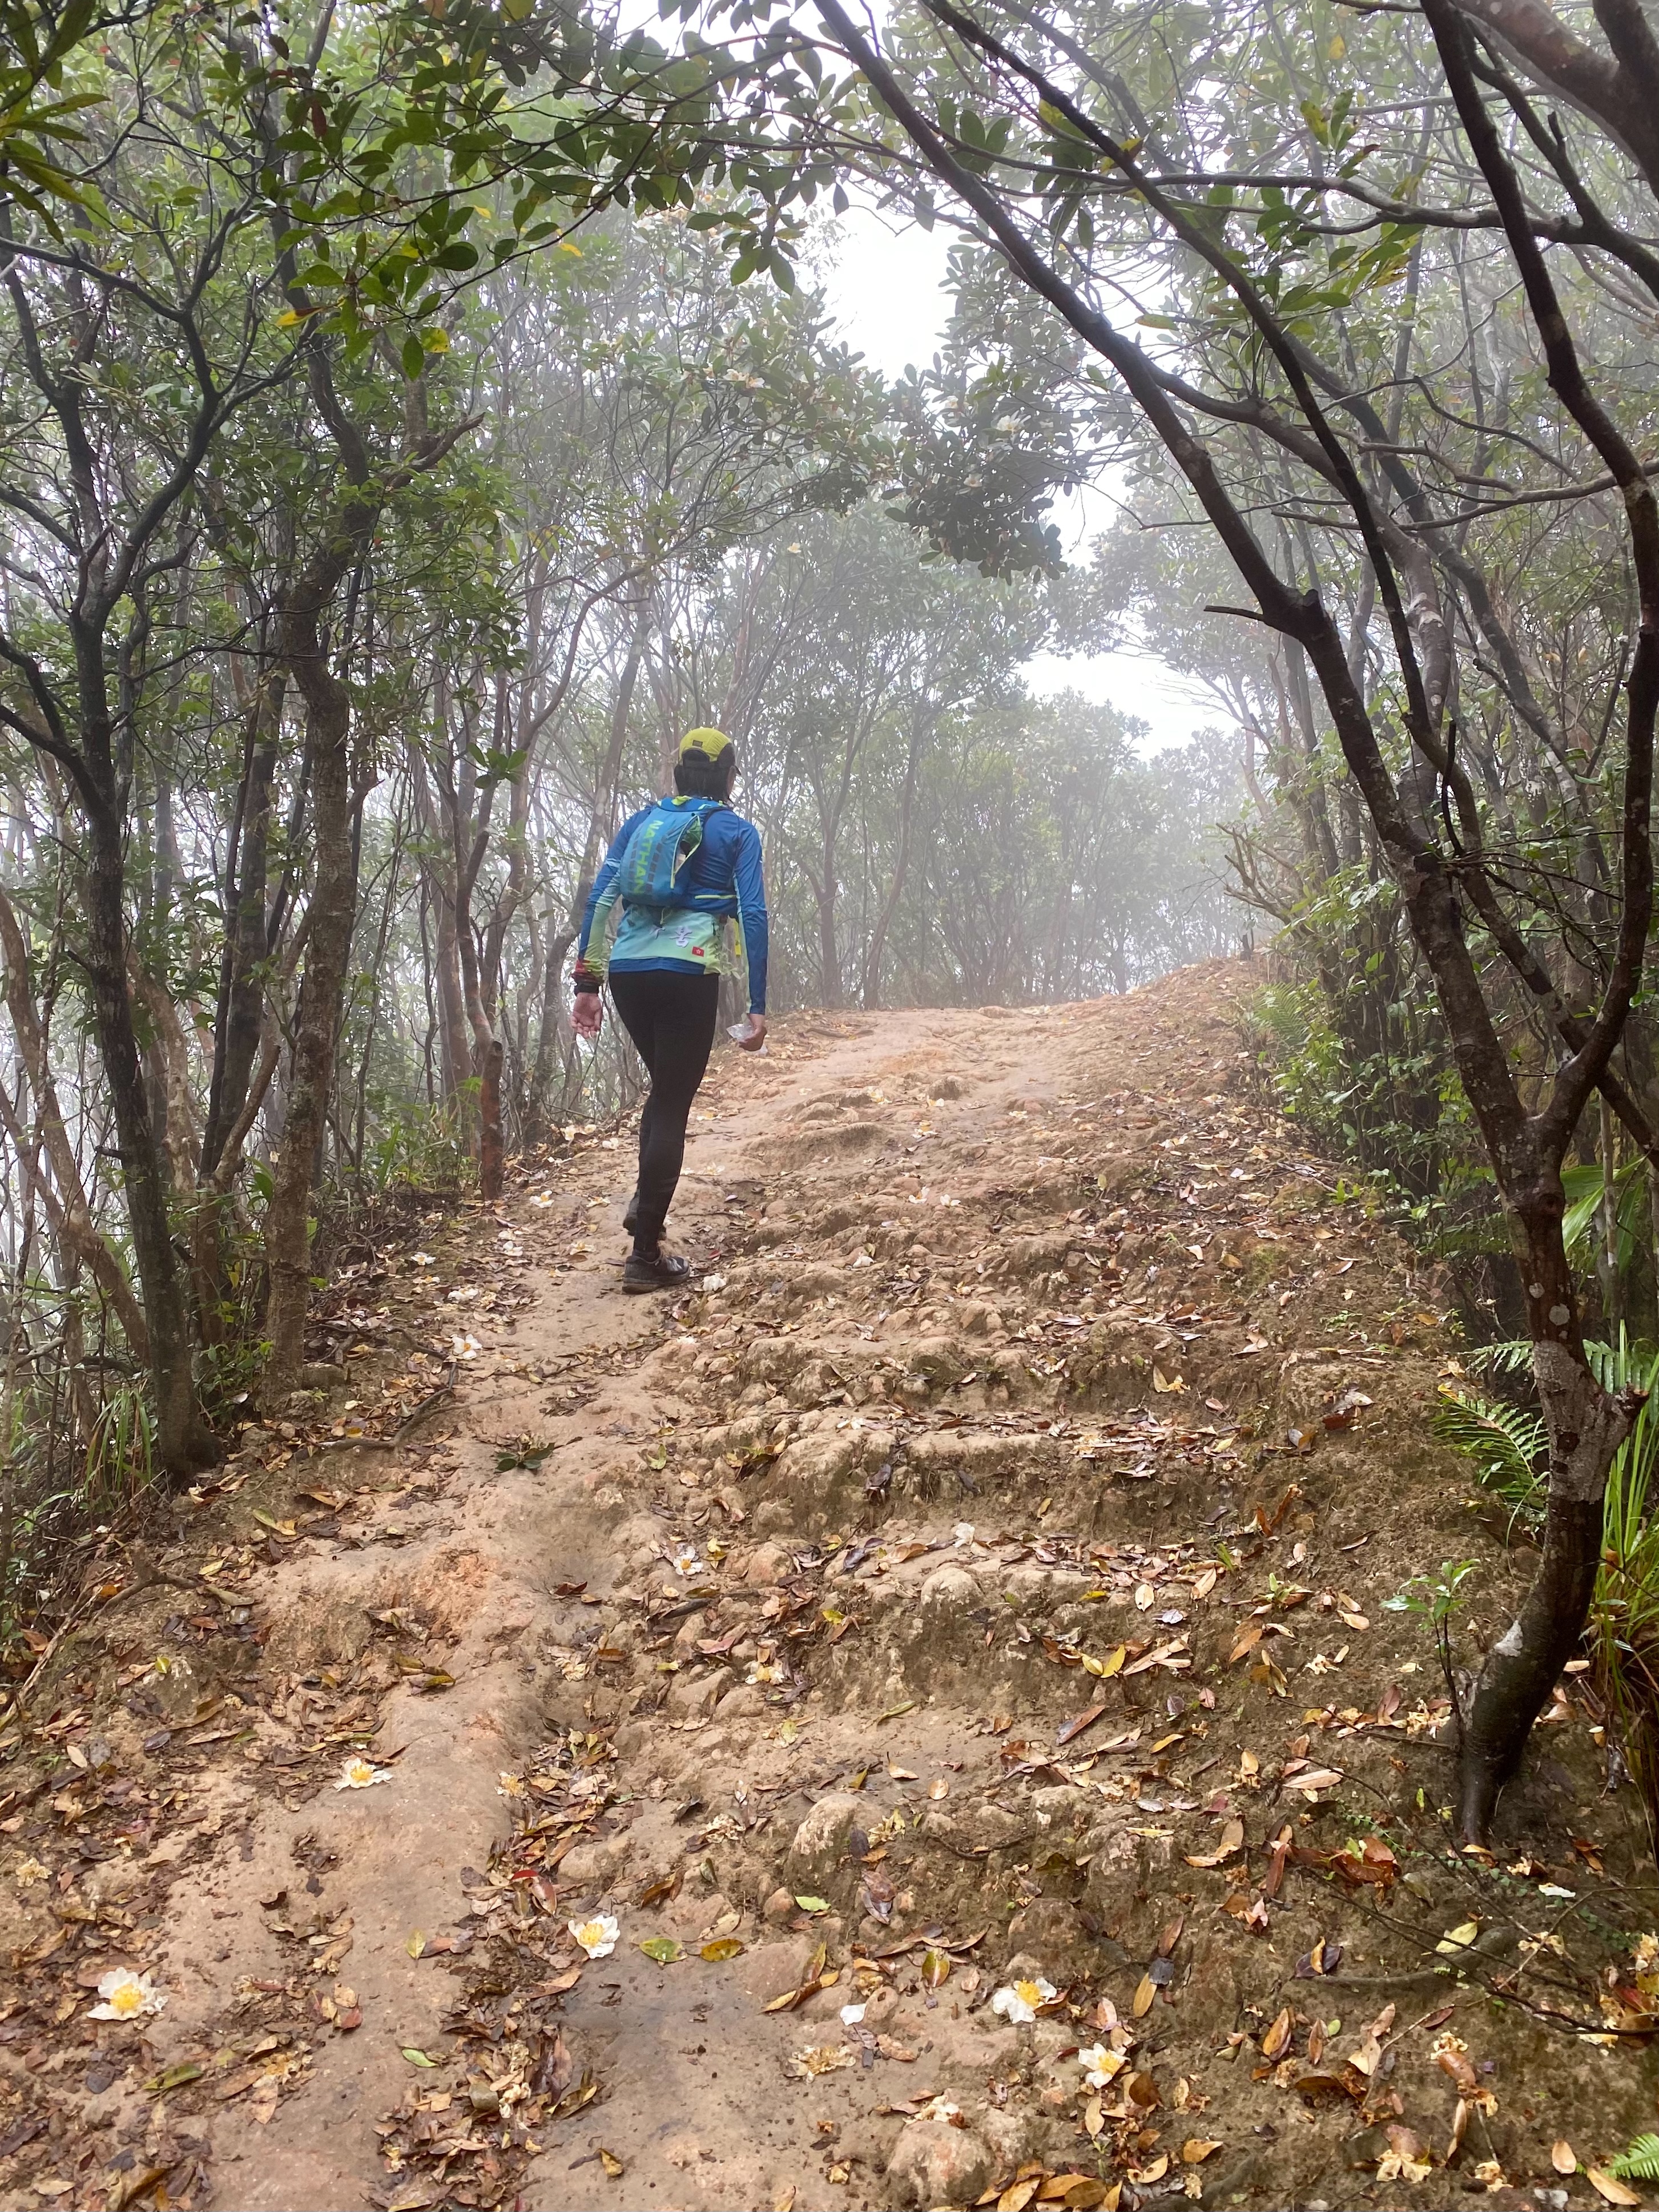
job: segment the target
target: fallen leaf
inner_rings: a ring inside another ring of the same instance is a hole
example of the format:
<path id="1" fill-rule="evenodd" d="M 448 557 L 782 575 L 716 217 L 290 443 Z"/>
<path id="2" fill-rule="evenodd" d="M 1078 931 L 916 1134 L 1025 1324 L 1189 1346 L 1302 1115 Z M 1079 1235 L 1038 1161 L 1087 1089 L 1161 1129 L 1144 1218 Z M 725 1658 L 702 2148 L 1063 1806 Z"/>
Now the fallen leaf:
<path id="1" fill-rule="evenodd" d="M 1471 1948 L 1479 1932 L 1479 1923 L 1472 1920 L 1450 1928 L 1435 1947 L 1437 1954 L 1443 1955 L 1455 1955 Z"/>
<path id="2" fill-rule="evenodd" d="M 623 2160 L 609 2149 L 600 2146 L 598 2149 L 598 2154 L 607 2178 L 614 2180 L 623 2178 L 625 2169 Z"/>
<path id="3" fill-rule="evenodd" d="M 1057 1748 L 1067 1744 L 1096 1723 L 1109 1710 L 1105 1702 L 1098 1702 L 1082 1713 L 1063 1723 L 1056 1731 L 1055 1744 Z"/>
<path id="4" fill-rule="evenodd" d="M 661 1966 L 679 1962 L 684 1954 L 678 1940 L 665 1936 L 654 1936 L 641 1941 L 637 1947 L 642 1954 Z"/>
<path id="5" fill-rule="evenodd" d="M 1552 2148 L 1551 2162 L 1555 2172 L 1564 2176 L 1571 2176 L 1577 2172 L 1578 2161 L 1571 2143 L 1565 2138 L 1557 2138 Z"/>
<path id="6" fill-rule="evenodd" d="M 200 2077 L 205 2069 L 196 2062 L 183 2062 L 167 2068 L 143 2083 L 143 2094 L 158 2097 Z"/>
<path id="7" fill-rule="evenodd" d="M 1132 2000 L 1132 2012 L 1135 2018 L 1144 2017 L 1152 2006 L 1158 1992 L 1158 1985 L 1149 1975 L 1143 1975 Z"/>
<path id="8" fill-rule="evenodd" d="M 1219 2141 L 1194 2137 L 1189 2139 L 1182 2145 L 1182 2156 L 1184 2164 L 1194 2165 L 1200 2163 L 1221 2147 Z"/>
<path id="9" fill-rule="evenodd" d="M 1213 1852 L 1186 1855 L 1186 1863 L 1197 1868 L 1209 1868 L 1219 1865 L 1243 1845 L 1245 1832 L 1243 1820 L 1232 1818 L 1225 1823 Z"/>
<path id="10" fill-rule="evenodd" d="M 1593 2187 L 1610 2204 L 1623 2207 L 1639 2207 L 1642 2201 L 1638 2194 L 1605 2169 L 1592 2166 L 1586 2169 L 1587 2177 Z"/>
<path id="11" fill-rule="evenodd" d="M 1270 2062 L 1275 2062 L 1284 2055 L 1291 2042 L 1294 2026 L 1294 2015 L 1291 2008 L 1285 2006 L 1276 2016 L 1262 2037 L 1261 2046 L 1263 2057 Z"/>
<path id="12" fill-rule="evenodd" d="M 741 1955 L 745 1948 L 744 1943 L 734 1936 L 726 1936 L 714 1940 L 701 1946 L 699 1955 L 705 1960 L 713 1963 L 722 1963 Z"/>
<path id="13" fill-rule="evenodd" d="M 401 2048 L 401 2054 L 409 2063 L 422 2069 L 434 2069 L 441 2062 L 421 2050 L 412 2046 Z"/>
<path id="14" fill-rule="evenodd" d="M 1344 1778 L 1341 1771 L 1328 1767 L 1312 1769 L 1291 1778 L 1287 1785 L 1310 1798 L 1318 1793 L 1340 1784 Z"/>
<path id="15" fill-rule="evenodd" d="M 1310 2097 L 1326 2096 L 1358 2096 L 1360 2093 L 1349 2079 L 1329 2071 L 1319 2070 L 1303 2075 L 1296 2080 L 1294 2086 L 1298 2094 Z"/>

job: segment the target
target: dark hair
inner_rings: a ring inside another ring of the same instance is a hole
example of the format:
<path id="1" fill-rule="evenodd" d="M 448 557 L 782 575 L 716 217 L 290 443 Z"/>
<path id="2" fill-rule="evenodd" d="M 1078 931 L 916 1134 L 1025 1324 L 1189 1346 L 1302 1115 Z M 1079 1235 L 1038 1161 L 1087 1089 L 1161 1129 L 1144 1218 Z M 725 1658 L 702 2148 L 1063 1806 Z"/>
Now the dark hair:
<path id="1" fill-rule="evenodd" d="M 675 789 L 683 795 L 728 799 L 736 767 L 735 748 L 729 746 L 713 762 L 699 757 L 683 757 L 677 761 L 674 772 Z"/>

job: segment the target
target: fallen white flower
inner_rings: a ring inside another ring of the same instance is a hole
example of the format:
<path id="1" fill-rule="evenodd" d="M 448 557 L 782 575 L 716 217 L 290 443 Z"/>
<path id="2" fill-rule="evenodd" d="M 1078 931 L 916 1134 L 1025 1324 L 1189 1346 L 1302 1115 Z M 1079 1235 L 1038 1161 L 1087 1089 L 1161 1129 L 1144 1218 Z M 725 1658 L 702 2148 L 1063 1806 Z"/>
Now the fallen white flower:
<path id="1" fill-rule="evenodd" d="M 1125 2063 L 1123 2057 L 1103 2043 L 1077 2052 L 1078 2063 L 1084 2068 L 1086 2085 L 1091 2088 L 1101 2088 L 1109 2085 Z"/>
<path id="2" fill-rule="evenodd" d="M 167 2000 L 166 1991 L 153 1987 L 150 1973 L 136 1974 L 129 1968 L 119 1968 L 105 1974 L 96 1985 L 100 2002 L 89 2008 L 88 2018 L 125 2021 L 161 2012 Z"/>
<path id="3" fill-rule="evenodd" d="M 599 1915 L 587 1921 L 567 1923 L 568 1931 L 590 1960 L 604 1958 L 613 1953 L 619 1937 L 619 1922 L 614 1916 Z"/>
<path id="4" fill-rule="evenodd" d="M 359 1755 L 347 1759 L 334 1786 L 337 1790 L 353 1790 L 364 1789 L 392 1779 L 392 1769 L 375 1766 L 369 1759 Z"/>
<path id="5" fill-rule="evenodd" d="M 1016 2025 L 1028 2024 L 1033 2021 L 1040 2007 L 1054 1999 L 1059 1992 L 1045 1978 L 1038 1978 L 1033 1980 L 1021 1980 L 996 1990 L 992 2001 L 992 2010 Z"/>

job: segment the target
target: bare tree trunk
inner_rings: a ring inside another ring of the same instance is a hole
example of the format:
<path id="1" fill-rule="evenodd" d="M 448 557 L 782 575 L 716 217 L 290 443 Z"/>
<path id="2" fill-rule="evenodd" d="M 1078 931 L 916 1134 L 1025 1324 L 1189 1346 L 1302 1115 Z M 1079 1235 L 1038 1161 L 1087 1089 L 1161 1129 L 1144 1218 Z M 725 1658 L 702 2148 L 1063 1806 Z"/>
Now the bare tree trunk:
<path id="1" fill-rule="evenodd" d="M 562 927 L 550 914 L 546 923 L 544 994 L 534 1073 L 532 1079 L 526 1133 L 539 1132 L 546 1109 L 555 1060 L 569 1025 L 559 1018 L 564 986 L 563 960 L 580 932 L 582 914 L 611 824 L 635 689 L 649 641 L 652 618 L 647 606 L 638 616 L 613 702 L 606 755 L 594 787 L 586 839 L 568 913 Z"/>
<path id="2" fill-rule="evenodd" d="M 112 773 L 98 805 L 88 809 L 88 853 L 83 880 L 87 929 L 87 977 L 122 1164 L 125 1190 L 149 1334 L 150 1374 L 155 1404 L 157 1457 L 163 1469 L 179 1480 L 213 1464 L 218 1453 L 198 1403 L 184 1273 L 173 1245 L 167 1176 L 154 1127 L 134 1024 L 129 984 L 124 844 Z M 96 774 L 108 761 L 106 727 L 101 739 L 89 732 L 87 748 Z"/>
<path id="3" fill-rule="evenodd" d="M 268 854 L 272 802 L 286 674 L 279 665 L 263 671 L 248 709 L 246 765 L 239 801 L 239 819 L 227 890 L 234 911 L 225 950 L 215 1058 L 199 1164 L 201 1176 L 210 1177 L 217 1165 L 227 1133 L 240 1114 L 258 1049 L 264 1006 L 262 969 L 272 949 L 267 939 Z"/>
<path id="4" fill-rule="evenodd" d="M 42 1144 L 58 1191 L 62 1218 L 52 1223 L 62 1241 L 88 1266 L 99 1289 L 116 1311 L 135 1358 L 146 1362 L 149 1355 L 149 1328 L 122 1265 L 93 1221 L 77 1161 L 64 1119 L 47 1055 L 46 1041 L 37 1014 L 26 944 L 13 907 L 0 888 L 0 955 L 3 959 L 5 998 L 19 1051 L 35 1101 L 35 1115 Z M 21 1152 L 21 1133 L 13 1139 Z"/>
<path id="5" fill-rule="evenodd" d="M 308 710 L 306 742 L 310 775 L 315 874 L 309 908 L 309 933 L 284 1130 L 265 1226 L 270 1285 L 265 1329 L 270 1343 L 267 1381 L 275 1393 L 291 1387 L 301 1368 L 310 1286 L 310 1219 L 314 1166 L 325 1127 L 333 1073 L 337 1030 L 355 917 L 355 871 L 352 864 L 349 757 L 350 693 L 330 667 L 317 614 L 307 602 L 296 602 L 284 617 L 289 663 Z"/>
<path id="6" fill-rule="evenodd" d="M 931 720 L 914 725 L 908 746 L 902 801 L 899 843 L 891 881 L 869 939 L 865 958 L 861 1001 L 865 1007 L 874 1010 L 880 1003 L 881 973 L 887 939 L 905 888 L 912 847 L 913 828 L 919 769 L 927 736 L 931 734 Z"/>

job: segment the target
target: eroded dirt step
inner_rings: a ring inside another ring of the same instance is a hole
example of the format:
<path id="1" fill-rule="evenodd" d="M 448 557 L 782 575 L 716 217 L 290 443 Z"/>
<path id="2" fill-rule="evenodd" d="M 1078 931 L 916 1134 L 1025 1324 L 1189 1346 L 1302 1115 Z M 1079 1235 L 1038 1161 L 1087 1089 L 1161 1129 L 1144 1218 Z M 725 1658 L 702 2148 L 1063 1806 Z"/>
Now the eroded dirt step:
<path id="1" fill-rule="evenodd" d="M 54 1792 L 14 1812 L 0 1865 L 44 1868 L 11 1894 L 17 1996 L 0 2026 L 10 2150 L 4 2202 L 244 2205 L 860 2205 L 1033 2202 L 1389 2203 L 1388 2160 L 1449 2136 L 1459 2089 L 1437 2038 L 1461 2036 L 1496 2101 L 1460 2166 L 1429 2166 L 1413 2201 L 1451 2203 L 1487 2155 L 1482 2194 L 1555 2185 L 1547 2144 L 1594 2100 L 1601 2154 L 1646 2119 L 1639 2068 L 1492 2011 L 1482 1987 L 1518 1970 L 1556 2006 L 1638 2003 L 1633 1956 L 1610 1936 L 1646 1912 L 1622 1797 L 1603 1803 L 1591 1716 L 1567 1686 L 1495 1869 L 1457 1863 L 1443 1844 L 1444 1695 L 1413 1626 L 1381 1604 L 1410 1573 L 1473 1540 L 1458 1485 L 1421 1438 L 1444 1344 L 1431 1287 L 1279 1126 L 1237 1091 L 1223 970 L 1096 1007 L 786 1023 L 767 1060 L 722 1063 L 700 1110 L 677 1224 L 709 1279 L 672 1315 L 615 1293 L 628 1150 L 598 1137 L 544 1164 L 499 1218 L 465 1212 L 391 1269 L 336 1286 L 319 1345 L 344 1359 L 343 1386 L 294 1443 L 251 1443 L 247 1485 L 188 1510 L 161 1565 L 222 1592 L 195 1629 L 176 1590 L 112 1607 L 60 1681 Z M 149 1970 L 167 2008 L 125 2028 L 85 2021 L 86 1978 L 120 1960 Z M 392 1452 L 351 1432 L 386 1432 L 456 1364 L 457 1395 Z M 1482 1603 L 1498 1620 L 1525 1562 L 1486 1555 Z M 1467 1986 L 1435 1945 L 1474 1922 Z M 1020 2025 L 996 1993 L 1029 1981 L 1039 2016 Z M 357 1748 L 390 1778 L 335 1790 Z"/>

